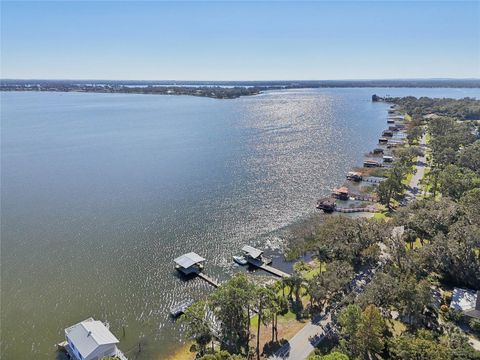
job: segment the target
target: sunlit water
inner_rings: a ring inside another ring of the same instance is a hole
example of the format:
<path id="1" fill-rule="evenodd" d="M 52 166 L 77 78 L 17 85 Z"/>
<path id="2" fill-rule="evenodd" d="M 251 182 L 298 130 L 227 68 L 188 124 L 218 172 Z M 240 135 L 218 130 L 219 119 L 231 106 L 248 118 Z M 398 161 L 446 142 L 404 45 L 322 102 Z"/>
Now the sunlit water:
<path id="1" fill-rule="evenodd" d="M 179 345 L 182 328 L 169 319 L 168 309 L 176 301 L 190 297 L 196 299 L 210 293 L 211 287 L 199 279 L 186 282 L 177 277 L 171 260 L 182 253 L 194 251 L 207 258 L 206 272 L 222 281 L 240 269 L 230 261 L 244 243 L 272 249 L 282 244 L 277 230 L 312 213 L 316 199 L 344 180 L 345 173 L 362 161 L 363 155 L 374 147 L 380 133 L 386 126 L 386 104 L 370 102 L 371 94 L 448 96 L 452 97 L 479 96 L 480 90 L 436 89 L 318 89 L 268 92 L 262 95 L 231 100 L 220 100 L 181 96 L 124 95 L 65 93 L 2 93 L 1 196 L 1 359 L 50 359 L 55 357 L 54 344 L 62 340 L 64 328 L 90 316 L 109 322 L 112 330 L 121 341 L 120 347 L 133 359 L 164 358 Z M 137 354 L 139 341 L 143 352 Z"/>

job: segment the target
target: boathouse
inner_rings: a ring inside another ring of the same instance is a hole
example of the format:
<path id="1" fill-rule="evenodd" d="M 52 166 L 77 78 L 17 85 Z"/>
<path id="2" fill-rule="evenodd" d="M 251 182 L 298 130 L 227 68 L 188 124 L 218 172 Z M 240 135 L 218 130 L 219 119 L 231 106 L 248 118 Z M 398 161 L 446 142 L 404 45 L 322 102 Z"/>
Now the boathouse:
<path id="1" fill-rule="evenodd" d="M 366 167 L 381 167 L 381 165 L 378 161 L 372 160 L 365 160 L 363 164 L 365 168 Z"/>
<path id="2" fill-rule="evenodd" d="M 186 275 L 192 274 L 193 273 L 198 274 L 203 270 L 205 259 L 194 252 L 191 252 L 180 256 L 174 259 L 176 265 L 176 269 Z"/>
<path id="3" fill-rule="evenodd" d="M 388 143 L 388 139 L 386 138 L 379 138 L 379 142 L 380 144 L 384 144 Z"/>
<path id="4" fill-rule="evenodd" d="M 262 260 L 263 252 L 264 251 L 260 250 L 248 245 L 246 245 L 242 247 L 242 251 L 244 252 L 245 259 L 250 262 L 249 260 L 260 261 Z"/>
<path id="5" fill-rule="evenodd" d="M 330 213 L 336 210 L 336 203 L 334 198 L 329 197 L 327 198 L 323 198 L 318 200 L 316 208 L 322 210 L 325 212 Z"/>
<path id="6" fill-rule="evenodd" d="M 92 317 L 65 329 L 65 336 L 66 340 L 65 349 L 71 358 L 75 360 L 93 360 L 102 359 L 108 357 L 116 357 L 120 359 L 126 360 L 126 358 L 116 346 L 119 342 L 119 341 L 101 321 L 95 320 Z"/>
<path id="7" fill-rule="evenodd" d="M 389 163 L 393 162 L 393 156 L 384 155 L 383 157 L 383 161 L 387 163 Z"/>
<path id="8" fill-rule="evenodd" d="M 387 123 L 390 124 L 395 124 L 395 120 L 393 119 L 387 119 Z"/>
<path id="9" fill-rule="evenodd" d="M 381 148 L 376 148 L 373 150 L 373 154 L 379 155 L 377 154 L 383 154 L 384 152 L 385 151 Z"/>
<path id="10" fill-rule="evenodd" d="M 349 180 L 358 182 L 362 180 L 362 174 L 358 172 L 348 172 L 347 177 L 346 175 L 347 180 Z"/>
<path id="11" fill-rule="evenodd" d="M 393 132 L 389 130 L 385 130 L 382 132 L 382 136 L 385 137 L 391 137 L 393 136 Z"/>
<path id="12" fill-rule="evenodd" d="M 340 200 L 348 200 L 349 198 L 349 192 L 348 188 L 344 186 L 334 190 L 332 194 L 332 196 Z"/>

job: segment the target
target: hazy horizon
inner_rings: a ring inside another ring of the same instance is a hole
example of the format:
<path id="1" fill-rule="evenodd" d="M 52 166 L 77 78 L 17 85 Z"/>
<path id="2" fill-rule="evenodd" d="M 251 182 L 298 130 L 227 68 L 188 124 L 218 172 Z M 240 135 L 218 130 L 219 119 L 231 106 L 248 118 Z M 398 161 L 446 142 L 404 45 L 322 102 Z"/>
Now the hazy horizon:
<path id="1" fill-rule="evenodd" d="M 110 79 L 104 78 L 11 78 L 13 77 L 5 78 L 0 78 L 0 81 L 13 81 L 17 80 L 24 81 L 32 80 L 35 81 L 123 81 L 134 82 L 134 81 L 147 82 L 220 82 L 293 82 L 297 81 L 302 82 L 317 82 L 350 81 L 354 82 L 371 81 L 448 81 L 461 80 L 468 81 L 470 80 L 475 81 L 480 80 L 480 76 L 478 77 L 435 77 L 427 78 L 429 77 L 417 78 L 343 78 L 321 79 L 250 79 L 240 80 L 228 79 L 224 80 L 206 79 L 137 79 L 115 78 Z"/>

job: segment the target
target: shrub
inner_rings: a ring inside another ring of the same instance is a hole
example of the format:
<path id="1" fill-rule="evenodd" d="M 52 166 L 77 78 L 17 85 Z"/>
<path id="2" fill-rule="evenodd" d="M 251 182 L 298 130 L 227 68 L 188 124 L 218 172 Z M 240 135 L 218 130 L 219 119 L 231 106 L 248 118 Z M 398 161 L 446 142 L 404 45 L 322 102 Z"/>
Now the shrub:
<path id="1" fill-rule="evenodd" d="M 443 303 L 440 307 L 440 310 L 444 313 L 446 313 L 449 309 L 448 305 L 444 304 Z"/>
<path id="2" fill-rule="evenodd" d="M 479 333 L 480 333 L 480 320 L 476 319 L 471 319 L 469 323 L 470 327 L 474 332 Z"/>

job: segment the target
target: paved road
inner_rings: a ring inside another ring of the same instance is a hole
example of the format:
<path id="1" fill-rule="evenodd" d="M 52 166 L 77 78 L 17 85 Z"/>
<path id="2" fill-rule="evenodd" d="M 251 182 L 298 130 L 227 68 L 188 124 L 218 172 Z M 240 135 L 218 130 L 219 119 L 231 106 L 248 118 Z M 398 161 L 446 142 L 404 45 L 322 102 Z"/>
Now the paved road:
<path id="1" fill-rule="evenodd" d="M 314 350 L 315 346 L 319 344 L 323 338 L 326 332 L 330 331 L 332 327 L 332 321 L 331 314 L 342 307 L 342 303 L 338 303 L 331 311 L 319 318 L 311 321 L 304 327 L 272 356 L 268 360 L 302 360 L 307 358 Z M 353 288 L 352 293 L 358 294 L 358 293 L 362 292 L 368 282 L 370 282 L 376 270 L 374 268 L 357 274 L 351 284 Z"/>
<path id="2" fill-rule="evenodd" d="M 323 318 L 317 323 L 310 322 L 305 326 L 277 352 L 274 356 L 270 357 L 271 360 L 284 360 L 288 359 L 293 360 L 297 360 L 306 359 L 314 350 L 314 346 L 319 343 L 325 333 L 324 329 L 331 321 L 330 315 Z"/>
<path id="3" fill-rule="evenodd" d="M 473 337 L 474 336 L 469 335 L 469 342 L 475 350 L 480 351 L 480 341 Z"/>
<path id="4" fill-rule="evenodd" d="M 426 146 L 426 136 L 425 132 L 420 140 L 420 147 L 423 151 L 425 155 L 417 157 L 416 170 L 408 185 L 407 192 L 407 198 L 414 198 L 418 195 L 420 182 L 424 176 L 425 172 L 426 158 L 425 150 Z"/>

